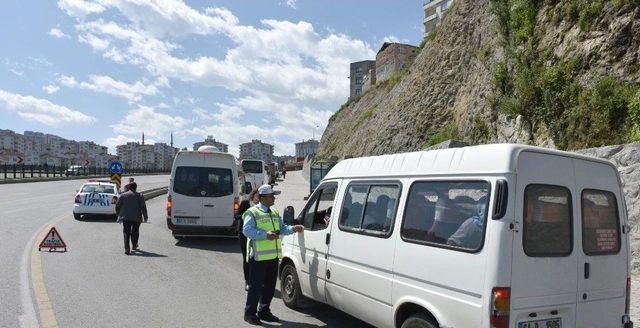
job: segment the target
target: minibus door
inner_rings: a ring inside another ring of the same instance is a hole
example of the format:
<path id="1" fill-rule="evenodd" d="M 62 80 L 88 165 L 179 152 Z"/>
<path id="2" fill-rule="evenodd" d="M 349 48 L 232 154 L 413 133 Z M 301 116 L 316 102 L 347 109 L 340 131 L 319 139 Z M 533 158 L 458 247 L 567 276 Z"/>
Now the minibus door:
<path id="1" fill-rule="evenodd" d="M 299 217 L 304 225 L 305 229 L 304 233 L 295 234 L 294 239 L 294 252 L 299 253 L 300 264 L 302 273 L 299 279 L 302 290 L 317 300 L 324 302 L 326 298 L 325 290 L 327 261 L 331 223 L 336 216 L 333 212 L 333 208 L 338 188 L 338 182 L 328 182 L 319 186 L 309 200 L 305 208 Z"/>
<path id="2" fill-rule="evenodd" d="M 201 168 L 205 171 L 202 178 L 205 183 L 205 196 L 203 199 L 203 225 L 211 227 L 228 227 L 232 225 L 234 220 L 234 215 L 233 211 L 234 203 L 234 188 L 233 173 L 231 169 L 227 168 L 221 168 L 210 167 L 206 168 Z"/>
<path id="3" fill-rule="evenodd" d="M 581 216 L 576 215 L 575 226 L 576 236 L 579 242 L 578 253 L 580 257 L 579 265 L 576 327 L 612 327 L 618 325 L 624 313 L 627 272 L 627 246 L 622 233 L 624 210 L 623 197 L 620 193 L 617 175 L 613 168 L 606 165 L 579 160 L 574 160 L 577 192 L 576 206 Z"/>
<path id="4" fill-rule="evenodd" d="M 197 187 L 200 183 L 201 167 L 197 166 L 177 166 L 175 172 L 173 184 L 173 189 L 171 194 L 173 207 L 172 210 L 173 224 L 177 225 L 202 226 L 203 203 L 203 199 Z M 192 164 L 201 164 L 200 158 L 190 160 L 194 161 L 198 159 L 198 163 L 189 163 Z"/>
<path id="5" fill-rule="evenodd" d="M 541 327 L 575 327 L 578 254 L 572 227 L 572 209 L 574 190 L 574 173 L 572 160 L 565 157 L 528 152 L 522 152 L 518 159 L 516 190 L 516 221 L 513 246 L 511 294 L 510 327 L 524 328 Z"/>

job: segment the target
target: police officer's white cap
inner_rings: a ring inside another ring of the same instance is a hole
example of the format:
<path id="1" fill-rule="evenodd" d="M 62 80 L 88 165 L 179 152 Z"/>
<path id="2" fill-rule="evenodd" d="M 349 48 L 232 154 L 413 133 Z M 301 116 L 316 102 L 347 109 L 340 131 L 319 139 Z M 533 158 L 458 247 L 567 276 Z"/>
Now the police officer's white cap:
<path id="1" fill-rule="evenodd" d="M 258 189 L 258 194 L 261 195 L 273 194 L 274 192 L 272 186 L 268 184 L 267 184 L 260 186 Z"/>

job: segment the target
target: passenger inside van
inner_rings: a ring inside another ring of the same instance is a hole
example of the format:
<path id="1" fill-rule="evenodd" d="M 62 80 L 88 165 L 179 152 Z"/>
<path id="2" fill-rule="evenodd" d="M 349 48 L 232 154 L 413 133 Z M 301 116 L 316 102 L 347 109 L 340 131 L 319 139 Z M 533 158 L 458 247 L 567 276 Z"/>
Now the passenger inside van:
<path id="1" fill-rule="evenodd" d="M 457 230 L 447 240 L 448 245 L 473 249 L 477 249 L 481 245 L 486 219 L 486 207 L 487 197 L 481 197 L 475 204 L 475 214 L 463 222 Z"/>

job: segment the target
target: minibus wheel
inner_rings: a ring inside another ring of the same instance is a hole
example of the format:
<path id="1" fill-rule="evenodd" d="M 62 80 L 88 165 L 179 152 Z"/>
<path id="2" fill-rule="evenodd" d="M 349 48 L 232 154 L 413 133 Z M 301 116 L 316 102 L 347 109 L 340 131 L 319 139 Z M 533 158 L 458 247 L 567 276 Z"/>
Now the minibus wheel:
<path id="1" fill-rule="evenodd" d="M 281 286 L 282 298 L 286 306 L 293 309 L 297 308 L 299 306 L 302 296 L 301 294 L 299 281 L 295 267 L 291 264 L 286 264 L 282 270 L 281 277 Z"/>
<path id="2" fill-rule="evenodd" d="M 82 219 L 81 214 L 73 213 L 74 219 L 76 220 L 80 220 Z"/>
<path id="3" fill-rule="evenodd" d="M 402 328 L 437 328 L 438 326 L 433 323 L 429 318 L 428 316 L 422 313 L 417 313 L 412 315 L 404 321 L 401 327 Z"/>

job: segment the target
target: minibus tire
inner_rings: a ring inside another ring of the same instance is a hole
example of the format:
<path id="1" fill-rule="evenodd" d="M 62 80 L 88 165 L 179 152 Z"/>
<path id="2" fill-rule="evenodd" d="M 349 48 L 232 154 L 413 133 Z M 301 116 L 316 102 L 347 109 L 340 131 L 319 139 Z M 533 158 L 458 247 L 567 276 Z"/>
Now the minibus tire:
<path id="1" fill-rule="evenodd" d="M 438 326 L 434 324 L 428 316 L 422 313 L 417 313 L 412 315 L 403 322 L 401 328 L 437 328 Z"/>
<path id="2" fill-rule="evenodd" d="M 292 309 L 295 309 L 299 307 L 302 298 L 299 281 L 297 274 L 296 269 L 292 264 L 286 264 L 282 270 L 282 273 L 280 278 L 281 284 L 282 299 L 286 306 Z"/>

